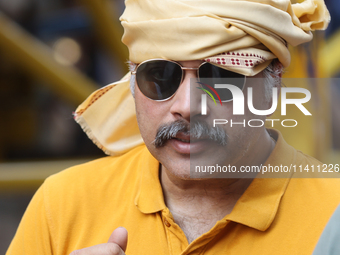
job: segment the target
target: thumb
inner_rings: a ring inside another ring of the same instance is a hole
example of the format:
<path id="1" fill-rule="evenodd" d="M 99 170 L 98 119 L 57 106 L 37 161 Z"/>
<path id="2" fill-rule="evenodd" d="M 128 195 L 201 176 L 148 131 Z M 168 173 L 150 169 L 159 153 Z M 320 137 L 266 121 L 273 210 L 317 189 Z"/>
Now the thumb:
<path id="1" fill-rule="evenodd" d="M 124 252 L 126 251 L 128 238 L 128 234 L 127 230 L 123 227 L 119 227 L 113 231 L 108 241 L 110 243 L 115 243 L 119 245 Z"/>

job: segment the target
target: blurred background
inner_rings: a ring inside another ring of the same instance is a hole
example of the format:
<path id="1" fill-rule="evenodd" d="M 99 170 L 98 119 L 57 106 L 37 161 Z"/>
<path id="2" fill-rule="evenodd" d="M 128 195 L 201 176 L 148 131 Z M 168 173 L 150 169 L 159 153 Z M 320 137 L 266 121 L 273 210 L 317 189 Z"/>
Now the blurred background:
<path id="1" fill-rule="evenodd" d="M 86 136 L 73 119 L 72 113 L 81 102 L 93 91 L 105 85 L 118 80 L 127 72 L 128 51 L 120 41 L 123 31 L 120 25 L 119 18 L 124 9 L 124 0 L 0 0 L 0 254 L 4 254 L 15 232 L 23 213 L 35 191 L 46 177 L 70 166 L 105 156 Z M 312 118 L 302 119 L 299 123 L 299 129 L 289 132 L 282 130 L 287 141 L 297 148 L 327 163 L 340 163 L 340 135 L 338 131 L 340 127 L 339 97 L 340 86 L 332 79 L 323 84 L 306 83 L 305 87 L 315 92 L 317 105 L 309 106 L 316 110 Z M 340 73 L 340 2 L 336 0 L 325 0 L 333 18 L 326 32 L 316 33 L 313 42 L 291 50 L 292 54 L 292 65 L 286 70 L 285 77 L 338 78 Z"/>

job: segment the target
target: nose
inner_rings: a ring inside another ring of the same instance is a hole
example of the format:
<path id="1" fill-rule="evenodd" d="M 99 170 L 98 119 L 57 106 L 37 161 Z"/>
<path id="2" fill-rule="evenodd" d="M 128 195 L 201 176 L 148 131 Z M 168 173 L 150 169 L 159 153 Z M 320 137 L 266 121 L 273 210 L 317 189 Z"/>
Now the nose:
<path id="1" fill-rule="evenodd" d="M 176 119 L 182 118 L 190 122 L 190 117 L 193 117 L 201 113 L 201 90 L 197 89 L 199 85 L 197 82 L 198 81 L 197 72 L 196 70 L 184 70 L 184 75 L 183 80 L 178 89 L 175 95 L 172 99 L 172 104 L 170 110 L 171 114 L 175 116 Z"/>

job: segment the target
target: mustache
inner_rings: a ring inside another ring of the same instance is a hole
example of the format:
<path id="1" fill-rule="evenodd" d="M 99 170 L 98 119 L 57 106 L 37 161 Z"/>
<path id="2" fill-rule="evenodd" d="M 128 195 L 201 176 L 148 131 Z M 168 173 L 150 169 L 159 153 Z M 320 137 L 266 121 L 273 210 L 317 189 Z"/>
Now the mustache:
<path id="1" fill-rule="evenodd" d="M 224 129 L 218 126 L 214 127 L 209 126 L 205 121 L 196 121 L 189 123 L 183 120 L 178 120 L 173 122 L 164 124 L 158 128 L 155 139 L 153 142 L 156 148 L 164 146 L 167 141 L 175 137 L 180 132 L 186 135 L 190 135 L 190 138 L 197 139 L 208 139 L 213 141 L 222 146 L 227 146 L 227 140 L 228 136 Z"/>

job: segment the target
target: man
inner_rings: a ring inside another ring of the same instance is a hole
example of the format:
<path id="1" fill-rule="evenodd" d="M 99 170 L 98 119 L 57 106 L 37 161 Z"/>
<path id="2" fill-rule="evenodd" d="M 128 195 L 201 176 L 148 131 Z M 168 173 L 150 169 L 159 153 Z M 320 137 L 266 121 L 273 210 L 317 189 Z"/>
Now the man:
<path id="1" fill-rule="evenodd" d="M 330 19 L 323 1 L 308 1 L 293 6 L 289 1 L 227 1 L 158 1 L 126 1 L 126 9 L 121 19 L 125 30 L 123 41 L 129 48 L 132 72 L 120 82 L 106 87 L 96 92 L 77 109 L 75 118 L 92 140 L 109 155 L 122 155 L 108 157 L 69 169 L 47 179 L 33 198 L 7 254 L 238 254 L 311 254 L 326 223 L 340 201 L 339 179 L 296 179 L 294 172 L 283 173 L 282 178 L 259 178 L 229 175 L 224 178 L 208 178 L 206 173 L 192 179 L 192 163 L 206 161 L 235 167 L 238 172 L 242 167 L 253 166 L 263 169 L 270 166 L 317 166 L 321 163 L 288 146 L 276 130 L 267 130 L 262 126 L 257 128 L 233 126 L 212 127 L 212 120 L 220 114 L 237 122 L 250 120 L 256 115 L 247 109 L 242 117 L 233 115 L 235 98 L 219 93 L 223 105 L 216 109 L 213 100 L 207 101 L 206 113 L 202 112 L 201 89 L 208 91 L 210 85 L 204 83 L 200 89 L 195 88 L 198 78 L 236 78 L 243 81 L 235 90 L 242 91 L 247 98 L 252 93 L 254 108 L 264 110 L 270 108 L 272 99 L 266 91 L 278 86 L 283 66 L 289 66 L 290 57 L 286 42 L 296 45 L 311 40 L 310 29 L 324 29 Z M 128 92 L 130 83 L 134 97 Z M 145 146 L 141 141 L 136 120 Z M 257 116 L 262 122 L 266 116 Z"/>

